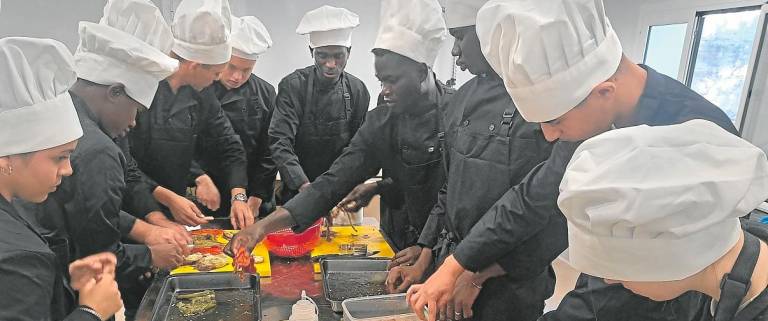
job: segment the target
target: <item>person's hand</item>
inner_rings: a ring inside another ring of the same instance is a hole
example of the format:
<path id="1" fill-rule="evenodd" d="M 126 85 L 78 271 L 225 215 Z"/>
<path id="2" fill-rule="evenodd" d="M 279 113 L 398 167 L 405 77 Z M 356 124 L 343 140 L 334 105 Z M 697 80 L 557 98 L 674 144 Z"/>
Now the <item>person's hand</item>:
<path id="1" fill-rule="evenodd" d="M 412 285 L 421 282 L 424 276 L 426 269 L 418 265 L 413 266 L 397 266 L 389 270 L 386 282 L 385 283 L 388 293 L 404 293 Z"/>
<path id="2" fill-rule="evenodd" d="M 238 201 L 232 201 L 231 208 L 230 218 L 233 228 L 237 230 L 246 228 L 251 225 L 255 222 L 255 218 L 250 208 L 246 202 Z"/>
<path id="3" fill-rule="evenodd" d="M 260 198 L 255 196 L 250 196 L 247 202 L 248 206 L 253 214 L 254 218 L 258 218 L 259 216 L 260 208 L 263 202 L 264 201 Z"/>
<path id="4" fill-rule="evenodd" d="M 224 253 L 234 258 L 237 249 L 241 247 L 245 247 L 247 253 L 252 253 L 254 247 L 263 240 L 266 234 L 262 226 L 263 220 L 249 226 L 233 236 L 230 242 L 224 247 Z"/>
<path id="5" fill-rule="evenodd" d="M 299 192 L 302 192 L 306 190 L 310 185 L 310 184 L 311 183 L 307 182 L 303 184 L 299 187 Z"/>
<path id="6" fill-rule="evenodd" d="M 102 319 L 102 321 L 109 319 L 122 308 L 122 301 L 118 286 L 113 273 L 110 275 L 105 275 L 98 280 L 92 278 L 79 289 L 79 304 L 87 306 L 94 310 Z"/>
<path id="7" fill-rule="evenodd" d="M 408 289 L 407 299 L 409 304 L 418 317 L 422 320 L 434 321 L 438 320 L 446 320 L 448 317 L 453 318 L 453 294 L 457 278 L 465 271 L 452 256 L 449 256 L 435 273 L 422 285 L 415 285 Z M 423 311 L 425 306 L 428 307 L 429 315 L 425 317 Z"/>
<path id="8" fill-rule="evenodd" d="M 422 246 L 415 245 L 398 252 L 388 265 L 388 270 L 401 265 L 411 265 L 415 264 L 422 252 Z"/>
<path id="9" fill-rule="evenodd" d="M 353 213 L 366 206 L 370 203 L 371 200 L 377 193 L 378 186 L 377 183 L 365 183 L 357 185 L 343 200 L 339 202 L 337 206 L 344 211 Z"/>
<path id="10" fill-rule="evenodd" d="M 200 176 L 195 179 L 196 186 L 195 195 L 198 201 L 209 209 L 215 211 L 219 209 L 221 202 L 221 196 L 213 181 L 209 176 L 204 174 Z"/>
<path id="11" fill-rule="evenodd" d="M 168 206 L 175 220 L 180 223 L 189 226 L 195 226 L 207 223 L 207 222 L 213 218 L 205 217 L 195 204 L 191 201 L 178 195 L 175 195 L 167 206 Z"/>
<path id="12" fill-rule="evenodd" d="M 183 263 L 183 250 L 173 244 L 160 244 L 158 245 L 152 245 L 148 246 L 151 253 L 152 265 L 158 268 L 168 270 L 174 269 Z"/>
<path id="13" fill-rule="evenodd" d="M 116 267 L 116 258 L 114 254 L 109 252 L 105 252 L 103 253 L 95 254 L 75 261 L 70 264 L 68 269 L 71 281 L 70 282 L 71 287 L 75 290 L 79 290 L 85 286 L 90 280 L 100 280 L 105 275 L 114 275 Z"/>
<path id="14" fill-rule="evenodd" d="M 184 225 L 174 222 L 170 220 L 161 212 L 152 212 L 146 216 L 145 215 L 145 220 L 149 223 L 156 226 L 172 229 L 184 234 L 188 236 L 188 232 Z"/>
<path id="15" fill-rule="evenodd" d="M 156 226 L 152 226 L 152 230 L 146 238 L 144 243 L 149 246 L 155 245 L 170 244 L 174 245 L 185 251 L 188 245 L 194 243 L 190 234 L 188 231 L 180 232 L 179 230 Z"/>
<path id="16" fill-rule="evenodd" d="M 476 276 L 476 274 L 465 270 L 457 280 L 456 283 L 453 296 L 453 316 L 455 320 L 467 319 L 472 318 L 473 314 L 472 307 L 474 303 L 481 291 L 482 283 Z M 447 315 L 451 318 L 451 313 Z"/>

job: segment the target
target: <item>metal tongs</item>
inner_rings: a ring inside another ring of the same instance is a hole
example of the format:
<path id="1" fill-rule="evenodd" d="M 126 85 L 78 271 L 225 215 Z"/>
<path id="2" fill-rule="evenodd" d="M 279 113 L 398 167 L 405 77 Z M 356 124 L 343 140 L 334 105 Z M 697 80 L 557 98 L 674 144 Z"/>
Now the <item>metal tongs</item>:
<path id="1" fill-rule="evenodd" d="M 355 226 L 352 215 L 353 215 L 353 212 L 347 210 L 337 205 L 334 209 L 337 211 L 338 211 L 345 214 L 348 219 L 349 223 L 352 228 L 354 232 L 358 232 L 358 231 Z"/>

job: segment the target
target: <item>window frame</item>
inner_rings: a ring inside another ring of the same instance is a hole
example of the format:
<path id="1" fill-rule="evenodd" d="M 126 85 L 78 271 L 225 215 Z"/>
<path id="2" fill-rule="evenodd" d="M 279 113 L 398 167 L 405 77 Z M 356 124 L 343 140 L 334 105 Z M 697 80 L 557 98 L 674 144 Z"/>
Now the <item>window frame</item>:
<path id="1" fill-rule="evenodd" d="M 703 27 L 703 18 L 708 15 L 722 13 L 738 12 L 757 9 L 762 11 L 758 23 L 758 27 L 753 44 L 752 52 L 744 85 L 742 89 L 741 100 L 735 121 L 735 125 L 741 134 L 748 124 L 749 106 L 758 66 L 760 53 L 765 47 L 765 37 L 768 21 L 766 17 L 768 13 L 768 4 L 764 1 L 749 0 L 741 1 L 732 1 L 728 3 L 718 3 L 712 0 L 709 5 L 705 3 L 692 7 L 681 2 L 676 8 L 674 4 L 649 10 L 642 10 L 639 23 L 640 33 L 638 48 L 642 50 L 642 61 L 646 61 L 651 27 L 658 26 L 687 23 L 687 29 L 677 79 L 689 87 L 692 79 Z"/>

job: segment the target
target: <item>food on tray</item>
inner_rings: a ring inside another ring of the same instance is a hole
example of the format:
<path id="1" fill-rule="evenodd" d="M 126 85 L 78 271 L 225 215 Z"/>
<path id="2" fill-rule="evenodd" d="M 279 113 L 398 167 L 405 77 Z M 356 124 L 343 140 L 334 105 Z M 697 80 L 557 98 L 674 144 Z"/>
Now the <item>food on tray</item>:
<path id="1" fill-rule="evenodd" d="M 175 304 L 182 316 L 188 317 L 202 314 L 216 308 L 217 304 L 214 291 L 210 290 L 200 292 L 187 294 L 181 294 L 177 296 L 178 302 Z"/>
<path id="2" fill-rule="evenodd" d="M 210 247 L 220 245 L 220 243 L 216 240 L 216 236 L 211 234 L 194 234 L 196 235 L 192 235 L 194 247 Z"/>
<path id="3" fill-rule="evenodd" d="M 184 259 L 184 265 L 190 265 L 194 264 L 198 261 L 203 258 L 204 254 L 200 253 L 193 253 L 189 255 L 187 255 Z"/>
<path id="4" fill-rule="evenodd" d="M 226 230 L 223 233 L 223 237 L 228 240 L 231 240 L 237 232 L 238 231 Z"/>
<path id="5" fill-rule="evenodd" d="M 252 255 L 253 259 L 253 263 L 255 264 L 259 264 L 264 262 L 265 261 L 264 257 L 256 255 Z"/>
<path id="6" fill-rule="evenodd" d="M 228 264 L 228 256 L 224 254 L 213 255 L 209 254 L 204 254 L 203 257 L 198 260 L 195 264 L 195 268 L 200 271 L 209 271 L 221 268 Z"/>

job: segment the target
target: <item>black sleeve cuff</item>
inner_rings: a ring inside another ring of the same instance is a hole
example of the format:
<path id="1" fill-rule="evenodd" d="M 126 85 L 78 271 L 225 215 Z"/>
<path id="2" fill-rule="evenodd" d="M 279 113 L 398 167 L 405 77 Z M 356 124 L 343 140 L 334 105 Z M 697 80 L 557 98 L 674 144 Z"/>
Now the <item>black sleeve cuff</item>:
<path id="1" fill-rule="evenodd" d="M 76 309 L 71 313 L 70 313 L 64 321 L 102 321 L 97 316 L 91 313 L 81 309 Z"/>

